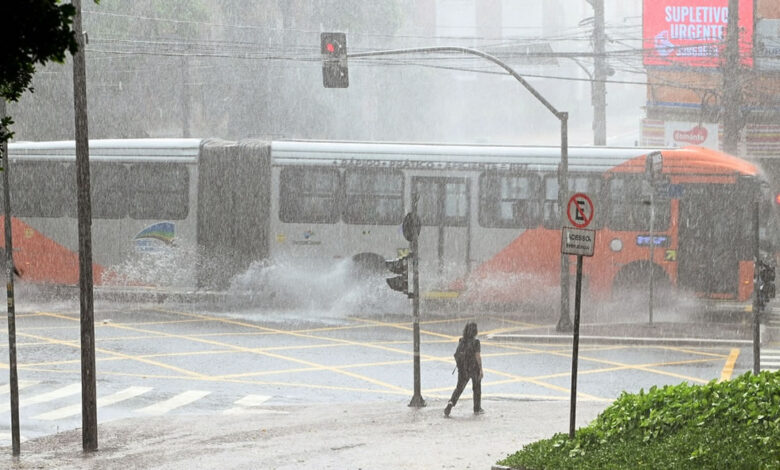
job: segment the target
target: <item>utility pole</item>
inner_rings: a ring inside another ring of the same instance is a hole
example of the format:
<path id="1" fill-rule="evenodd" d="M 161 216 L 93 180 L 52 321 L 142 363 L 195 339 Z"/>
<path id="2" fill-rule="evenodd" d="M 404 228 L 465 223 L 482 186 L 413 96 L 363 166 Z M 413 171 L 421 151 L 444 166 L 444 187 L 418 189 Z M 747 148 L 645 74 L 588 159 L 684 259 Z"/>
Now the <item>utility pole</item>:
<path id="1" fill-rule="evenodd" d="M 740 59 L 739 42 L 739 0 L 728 0 L 728 18 L 724 67 L 723 72 L 722 118 L 723 128 L 723 150 L 727 153 L 737 156 L 738 150 L 739 134 L 742 122 L 741 115 Z"/>
<path id="2" fill-rule="evenodd" d="M 593 120 L 593 145 L 602 146 L 606 145 L 606 81 L 607 73 L 605 43 L 605 21 L 604 0 L 589 0 L 594 10 L 594 26 L 592 39 L 594 52 L 594 73 L 593 80 L 591 84 L 592 90 Z"/>
<path id="3" fill-rule="evenodd" d="M 85 51 L 86 43 L 82 28 L 81 0 L 71 0 L 76 12 L 73 19 L 73 30 L 78 47 L 77 51 L 73 56 L 73 73 L 75 120 L 75 147 L 76 153 L 79 255 L 80 321 L 82 393 L 82 438 L 84 451 L 96 451 L 98 447 L 97 430 L 95 355 L 92 255 L 91 234 L 91 211 L 88 132 Z"/>
<path id="4" fill-rule="evenodd" d="M 189 68 L 188 57 L 185 55 L 181 57 L 181 103 L 182 137 L 186 138 L 190 138 L 190 96 L 188 83 L 190 78 L 189 75 Z"/>
<path id="5" fill-rule="evenodd" d="M 5 245 L 7 289 L 8 333 L 9 349 L 9 376 L 11 421 L 12 455 L 16 456 L 20 455 L 19 404 L 17 362 L 15 316 L 14 283 L 13 277 L 14 273 L 11 214 L 9 180 L 8 147 L 7 142 L 3 142 L 2 150 L 4 213 Z M 0 120 L 6 116 L 6 100 L 0 96 Z M 0 131 L 6 131 L 3 127 Z"/>

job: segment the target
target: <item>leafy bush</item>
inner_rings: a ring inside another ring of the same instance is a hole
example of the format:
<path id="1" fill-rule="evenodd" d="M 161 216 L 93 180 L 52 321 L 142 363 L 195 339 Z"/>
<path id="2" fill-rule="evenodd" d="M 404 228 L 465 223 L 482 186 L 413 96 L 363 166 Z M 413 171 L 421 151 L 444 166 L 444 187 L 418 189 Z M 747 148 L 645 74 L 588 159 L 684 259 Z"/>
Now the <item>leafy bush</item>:
<path id="1" fill-rule="evenodd" d="M 780 469 L 780 372 L 765 372 L 755 375 L 747 373 L 733 380 L 699 386 L 685 383 L 661 388 L 653 387 L 646 393 L 642 390 L 637 394 L 624 393 L 589 425 L 576 431 L 573 440 L 566 434 L 556 434 L 551 438 L 533 443 L 498 463 L 509 467 L 539 470 L 548 469 L 625 469 L 629 468 L 724 469 Z"/>

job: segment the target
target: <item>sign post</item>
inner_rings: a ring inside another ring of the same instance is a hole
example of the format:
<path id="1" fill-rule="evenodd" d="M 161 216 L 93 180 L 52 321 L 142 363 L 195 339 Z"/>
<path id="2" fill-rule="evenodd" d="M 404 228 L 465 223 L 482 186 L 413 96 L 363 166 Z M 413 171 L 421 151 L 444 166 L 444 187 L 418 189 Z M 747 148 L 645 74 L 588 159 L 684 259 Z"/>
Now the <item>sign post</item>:
<path id="1" fill-rule="evenodd" d="M 575 427 L 578 359 L 581 300 L 582 272 L 583 256 L 593 256 L 595 243 L 595 231 L 586 229 L 592 221 L 595 213 L 595 209 L 592 201 L 585 193 L 576 193 L 569 200 L 567 206 L 567 214 L 568 220 L 573 227 L 563 227 L 561 252 L 565 255 L 577 255 L 575 294 L 575 306 L 573 330 L 570 417 L 569 436 L 573 439 Z"/>

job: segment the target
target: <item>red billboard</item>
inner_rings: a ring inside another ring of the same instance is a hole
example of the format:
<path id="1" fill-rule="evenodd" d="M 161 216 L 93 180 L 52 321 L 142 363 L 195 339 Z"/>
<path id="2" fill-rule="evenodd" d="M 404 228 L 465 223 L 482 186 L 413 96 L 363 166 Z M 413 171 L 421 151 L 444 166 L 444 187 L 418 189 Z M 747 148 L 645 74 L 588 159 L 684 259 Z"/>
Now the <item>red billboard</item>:
<path id="1" fill-rule="evenodd" d="M 722 64 L 725 49 L 728 18 L 728 0 L 643 0 L 643 13 L 644 64 L 650 66 L 677 66 L 716 67 Z M 740 56 L 744 65 L 752 66 L 753 12 L 753 0 L 739 0 Z"/>

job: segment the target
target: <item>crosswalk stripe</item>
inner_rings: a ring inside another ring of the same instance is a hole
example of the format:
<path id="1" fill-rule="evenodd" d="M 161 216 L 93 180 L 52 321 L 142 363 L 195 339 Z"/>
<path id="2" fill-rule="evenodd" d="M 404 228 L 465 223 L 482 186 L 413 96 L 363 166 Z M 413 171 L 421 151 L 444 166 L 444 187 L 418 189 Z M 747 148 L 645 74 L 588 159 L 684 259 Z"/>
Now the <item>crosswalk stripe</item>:
<path id="1" fill-rule="evenodd" d="M 98 408 L 114 404 L 137 396 L 152 390 L 150 387 L 130 387 L 113 394 L 103 397 L 99 397 L 96 404 Z M 54 420 L 69 417 L 78 414 L 82 411 L 82 403 L 67 406 L 37 415 L 32 419 L 41 420 Z"/>
<path id="2" fill-rule="evenodd" d="M 24 396 L 20 397 L 19 407 L 21 408 L 32 405 L 51 401 L 60 398 L 72 395 L 80 392 L 81 388 L 81 383 L 74 383 L 50 392 L 40 394 L 28 398 Z M 0 406 L 0 412 L 4 412 L 10 410 L 10 403 L 2 403 Z"/>
<path id="3" fill-rule="evenodd" d="M 260 406 L 271 398 L 271 396 L 259 395 L 250 394 L 233 403 L 240 406 L 247 407 Z"/>
<path id="4" fill-rule="evenodd" d="M 39 383 L 38 381 L 18 381 L 18 388 L 19 390 L 35 385 Z M 10 384 L 0 385 L 0 395 L 10 393 Z"/>
<path id="5" fill-rule="evenodd" d="M 254 408 L 261 405 L 270 399 L 270 396 L 250 394 L 234 402 L 235 407 L 224 410 L 224 414 L 248 414 L 275 413 L 275 411 Z"/>
<path id="6" fill-rule="evenodd" d="M 191 403 L 204 397 L 210 394 L 212 392 L 204 391 L 193 390 L 189 391 L 186 391 L 159 403 L 154 404 L 138 410 L 135 412 L 151 415 L 162 415 L 172 410 Z"/>

